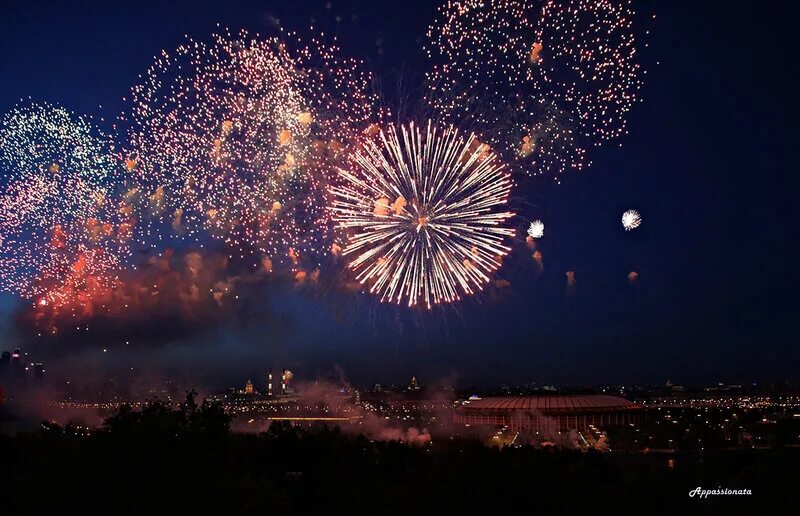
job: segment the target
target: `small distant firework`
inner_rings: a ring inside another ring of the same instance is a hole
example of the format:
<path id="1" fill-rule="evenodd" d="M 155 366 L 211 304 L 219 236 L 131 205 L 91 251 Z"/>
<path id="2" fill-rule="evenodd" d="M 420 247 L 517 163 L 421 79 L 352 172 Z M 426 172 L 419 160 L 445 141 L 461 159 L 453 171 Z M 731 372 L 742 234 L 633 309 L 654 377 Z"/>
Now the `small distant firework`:
<path id="1" fill-rule="evenodd" d="M 543 237 L 545 227 L 543 222 L 537 219 L 531 223 L 529 227 L 527 232 L 530 237 L 535 239 L 539 239 Z"/>
<path id="2" fill-rule="evenodd" d="M 21 104 L 5 114 L 0 122 L 0 175 L 4 187 L 0 197 L 0 288 L 28 298 L 36 298 L 39 305 L 67 305 L 82 298 L 86 300 L 112 284 L 127 252 L 127 242 L 131 235 L 132 221 L 126 219 L 108 194 L 117 164 L 110 141 L 86 118 L 73 115 L 63 108 L 47 104 Z"/>
<path id="3" fill-rule="evenodd" d="M 504 224 L 514 214 L 504 210 L 513 182 L 495 154 L 473 136 L 464 137 L 453 127 L 438 129 L 429 122 L 424 130 L 414 125 L 391 127 L 366 142 L 353 156 L 351 168 L 341 171 L 343 185 L 330 188 L 334 198 L 331 211 L 334 219 L 350 237 L 341 254 L 349 259 L 349 265 L 356 273 L 356 279 L 384 301 L 431 307 L 435 304 L 454 302 L 481 289 L 490 279 L 489 274 L 499 267 L 501 258 L 511 250 L 502 241 L 515 233 Z"/>
<path id="4" fill-rule="evenodd" d="M 642 71 L 637 61 L 637 49 L 632 24 L 634 13 L 630 0 L 450 0 L 439 8 L 440 20 L 429 28 L 426 49 L 435 66 L 428 76 L 431 87 L 430 101 L 437 115 L 444 120 L 467 124 L 508 160 L 515 160 L 530 174 L 559 174 L 569 170 L 581 170 L 589 165 L 586 150 L 628 132 L 626 118 L 642 85 Z"/>
<path id="5" fill-rule="evenodd" d="M 631 209 L 624 212 L 622 216 L 622 224 L 626 231 L 630 231 L 635 229 L 639 227 L 642 223 L 642 218 L 639 212 L 636 210 Z"/>
<path id="6" fill-rule="evenodd" d="M 576 286 L 577 282 L 574 271 L 568 271 L 565 273 L 566 277 L 566 292 L 568 296 L 574 295 L 576 291 Z"/>
<path id="7" fill-rule="evenodd" d="M 543 257 L 541 251 L 537 250 L 532 254 L 532 257 L 536 264 L 540 272 L 543 268 Z"/>
<path id="8" fill-rule="evenodd" d="M 128 160 L 130 202 L 144 212 L 142 217 L 156 235 L 196 236 L 202 229 L 224 241 L 236 254 L 259 252 L 276 265 L 286 263 L 294 267 L 302 258 L 324 254 L 332 227 L 327 217 L 326 186 L 335 169 L 328 164 L 340 158 L 350 141 L 367 125 L 376 103 L 369 92 L 370 78 L 358 61 L 338 58 L 338 48 L 313 39 L 306 46 L 293 35 L 281 33 L 280 37 L 252 36 L 245 32 L 233 33 L 214 34 L 210 43 L 189 40 L 171 53 L 163 52 L 131 92 L 132 109 L 126 121 L 130 146 Z"/>

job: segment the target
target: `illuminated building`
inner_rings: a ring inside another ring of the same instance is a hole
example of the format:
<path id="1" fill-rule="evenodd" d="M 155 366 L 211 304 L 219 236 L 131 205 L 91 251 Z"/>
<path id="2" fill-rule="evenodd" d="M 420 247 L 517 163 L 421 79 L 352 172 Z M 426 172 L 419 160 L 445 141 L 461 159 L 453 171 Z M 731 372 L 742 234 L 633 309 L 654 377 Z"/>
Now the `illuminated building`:
<path id="1" fill-rule="evenodd" d="M 420 386 L 418 384 L 416 377 L 412 377 L 409 383 L 408 388 L 409 391 L 418 391 L 420 390 Z"/>
<path id="2" fill-rule="evenodd" d="M 670 380 L 667 380 L 666 385 L 667 390 L 673 392 L 682 392 L 686 390 L 685 386 L 673 384 Z"/>
<path id="3" fill-rule="evenodd" d="M 293 373 L 287 369 L 283 369 L 281 377 L 281 395 L 285 395 L 290 391 L 289 384 L 293 377 Z"/>
<path id="4" fill-rule="evenodd" d="M 272 370 L 270 367 L 267 377 L 267 392 L 268 396 L 272 396 L 273 394 L 273 379 Z"/>
<path id="5" fill-rule="evenodd" d="M 5 381 L 14 382 L 22 382 L 26 377 L 26 373 L 27 369 L 21 361 L 22 354 L 20 349 L 16 349 L 12 352 L 5 351 L 0 358 L 0 373 L 4 378 Z"/>
<path id="6" fill-rule="evenodd" d="M 251 380 L 248 379 L 248 380 L 245 386 L 244 393 L 248 395 L 250 395 L 254 394 L 254 387 Z"/>
<path id="7" fill-rule="evenodd" d="M 465 401 L 454 413 L 454 423 L 473 426 L 478 425 L 507 426 L 511 431 L 562 432 L 575 429 L 580 430 L 588 429 L 590 426 L 603 427 L 633 423 L 639 420 L 642 408 L 627 399 L 604 395 L 567 395 L 561 396 L 505 397 L 493 397 Z"/>

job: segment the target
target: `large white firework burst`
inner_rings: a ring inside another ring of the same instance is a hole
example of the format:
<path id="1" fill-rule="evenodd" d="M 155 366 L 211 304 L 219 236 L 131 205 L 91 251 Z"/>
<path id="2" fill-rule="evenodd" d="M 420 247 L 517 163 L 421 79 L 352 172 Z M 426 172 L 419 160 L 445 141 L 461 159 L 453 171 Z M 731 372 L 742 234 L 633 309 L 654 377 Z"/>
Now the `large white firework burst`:
<path id="1" fill-rule="evenodd" d="M 482 289 L 510 249 L 503 240 L 514 235 L 514 230 L 504 225 L 513 214 L 505 208 L 513 183 L 503 164 L 487 146 L 478 142 L 474 135 L 464 136 L 454 127 L 436 128 L 429 122 L 424 129 L 413 124 L 389 127 L 375 138 L 368 139 L 354 155 L 350 169 L 341 171 L 341 184 L 330 189 L 333 195 L 332 215 L 338 226 L 348 232 L 348 241 L 342 252 L 359 282 L 383 301 L 430 307 L 436 304 L 453 302 Z"/>

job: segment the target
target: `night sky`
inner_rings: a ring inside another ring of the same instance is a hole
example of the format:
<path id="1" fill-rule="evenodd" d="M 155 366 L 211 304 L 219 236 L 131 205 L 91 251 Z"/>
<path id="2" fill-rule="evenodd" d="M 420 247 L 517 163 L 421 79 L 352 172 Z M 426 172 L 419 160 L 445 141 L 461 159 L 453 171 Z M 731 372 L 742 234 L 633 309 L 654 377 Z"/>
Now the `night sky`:
<path id="1" fill-rule="evenodd" d="M 541 243 L 545 268 L 538 278 L 524 246 L 518 245 L 499 275 L 512 286 L 429 313 L 382 305 L 367 295 L 311 294 L 275 284 L 250 298 L 240 317 L 167 342 L 136 342 L 123 349 L 101 340 L 67 344 L 71 349 L 38 348 L 14 325 L 20 302 L 5 294 L 0 303 L 1 349 L 22 345 L 54 367 L 91 369 L 103 365 L 131 365 L 187 376 L 214 386 L 260 376 L 266 367 L 291 367 L 299 377 L 312 378 L 339 368 L 355 383 L 397 383 L 416 375 L 429 383 L 445 377 L 467 384 L 542 382 L 566 384 L 742 381 L 797 379 L 798 245 L 796 202 L 798 134 L 796 32 L 798 9 L 792 2 L 647 2 L 637 4 L 647 82 L 629 119 L 630 134 L 594 152 L 589 170 L 570 174 L 559 185 L 545 181 L 516 194 L 525 199 L 524 219 L 543 218 L 548 229 Z M 58 1 L 43 3 L 4 0 L 0 6 L 0 113 L 8 110 L 22 97 L 52 102 L 111 122 L 123 107 L 122 99 L 161 49 L 173 49 L 188 35 L 205 40 L 220 24 L 232 29 L 267 30 L 279 20 L 284 27 L 302 31 L 311 23 L 339 36 L 343 54 L 363 58 L 379 78 L 391 106 L 398 77 L 413 86 L 428 66 L 421 49 L 426 28 L 435 15 L 435 2 L 307 1 L 238 1 L 112 2 Z M 645 222 L 636 232 L 624 233 L 618 219 L 627 208 L 639 209 Z M 576 271 L 576 295 L 565 295 L 565 271 Z M 640 280 L 629 285 L 626 275 L 637 270 Z"/>

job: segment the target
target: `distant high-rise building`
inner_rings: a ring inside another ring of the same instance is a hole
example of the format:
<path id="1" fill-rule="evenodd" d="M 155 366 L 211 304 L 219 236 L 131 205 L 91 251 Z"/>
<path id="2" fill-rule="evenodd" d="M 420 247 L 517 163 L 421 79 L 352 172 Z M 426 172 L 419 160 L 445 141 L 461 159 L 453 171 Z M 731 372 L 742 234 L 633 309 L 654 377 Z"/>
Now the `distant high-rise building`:
<path id="1" fill-rule="evenodd" d="M 282 376 L 283 394 L 289 394 L 294 393 L 290 387 L 290 383 L 293 378 L 293 374 L 289 369 L 284 369 Z"/>
<path id="2" fill-rule="evenodd" d="M 268 373 L 267 380 L 267 392 L 269 396 L 273 396 L 273 380 L 272 369 L 270 368 Z"/>
<path id="3" fill-rule="evenodd" d="M 9 365 L 9 375 L 14 381 L 18 382 L 24 380 L 27 374 L 27 369 L 22 362 L 22 354 L 20 349 L 16 349 L 11 353 Z"/>
<path id="4" fill-rule="evenodd" d="M 420 389 L 416 377 L 412 377 L 409 383 L 408 388 L 409 391 L 419 391 Z"/>
<path id="5" fill-rule="evenodd" d="M 5 382 L 9 376 L 10 362 L 11 353 L 8 351 L 4 351 L 0 357 L 0 381 Z"/>
<path id="6" fill-rule="evenodd" d="M 251 395 L 254 394 L 254 387 L 252 382 L 249 378 L 244 389 L 245 394 Z"/>

